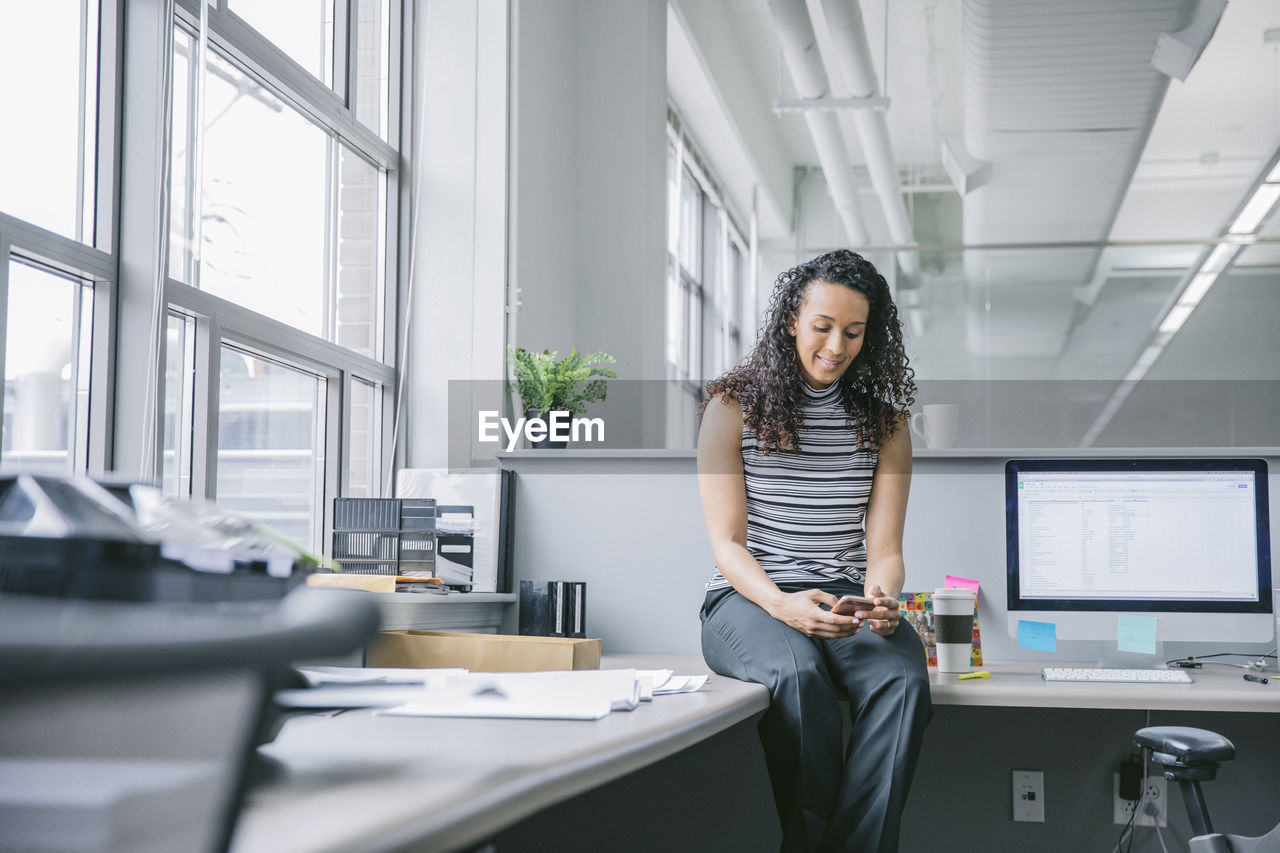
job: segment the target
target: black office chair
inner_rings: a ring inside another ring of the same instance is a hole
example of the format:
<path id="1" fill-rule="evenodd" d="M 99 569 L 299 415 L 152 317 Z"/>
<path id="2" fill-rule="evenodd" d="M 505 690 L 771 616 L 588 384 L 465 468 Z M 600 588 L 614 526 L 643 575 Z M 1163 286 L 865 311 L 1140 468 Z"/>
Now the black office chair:
<path id="1" fill-rule="evenodd" d="M 1193 834 L 1188 846 L 1189 853 L 1280 853 L 1280 824 L 1262 837 L 1249 837 L 1215 832 L 1199 782 L 1214 780 L 1220 763 L 1235 758 L 1236 749 L 1228 739 L 1217 733 L 1197 728 L 1170 726 L 1141 728 L 1132 738 L 1133 745 L 1150 751 L 1151 761 L 1163 769 L 1164 778 L 1179 783 Z"/>
<path id="2" fill-rule="evenodd" d="M 277 602 L 194 604 L 67 601 L 27 596 L 0 596 L 0 850 L 49 851 L 221 851 L 227 848 L 244 791 L 246 771 L 267 721 L 270 691 L 278 673 L 296 660 L 344 654 L 360 647 L 378 629 L 378 607 L 368 596 L 344 591 L 299 589 Z"/>

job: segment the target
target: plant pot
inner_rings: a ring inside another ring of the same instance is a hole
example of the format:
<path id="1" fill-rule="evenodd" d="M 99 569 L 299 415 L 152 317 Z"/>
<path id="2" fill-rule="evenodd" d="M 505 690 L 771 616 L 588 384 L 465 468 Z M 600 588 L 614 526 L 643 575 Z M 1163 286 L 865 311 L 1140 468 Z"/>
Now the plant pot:
<path id="1" fill-rule="evenodd" d="M 568 440 L 554 441 L 548 436 L 536 441 L 530 440 L 528 445 L 533 449 L 566 449 L 568 445 Z M 526 419 L 543 418 L 544 413 L 537 410 L 526 410 L 524 414 Z"/>

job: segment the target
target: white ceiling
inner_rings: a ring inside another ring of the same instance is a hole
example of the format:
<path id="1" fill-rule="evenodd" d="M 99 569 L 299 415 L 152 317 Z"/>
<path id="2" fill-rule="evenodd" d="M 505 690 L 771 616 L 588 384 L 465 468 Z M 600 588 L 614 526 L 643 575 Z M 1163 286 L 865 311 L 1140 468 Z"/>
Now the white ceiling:
<path id="1" fill-rule="evenodd" d="M 1263 42 L 1266 30 L 1280 30 L 1280 4 L 1272 0 L 1230 0 L 1211 41 L 1185 82 L 1171 79 L 1134 177 L 1135 190 L 1184 191 L 1197 202 L 1188 210 L 1169 210 L 1165 221 L 1154 225 L 1146 212 L 1121 210 L 1112 239 L 1200 238 L 1217 228 L 1247 182 L 1280 140 L 1280 45 Z M 958 0 L 865 0 L 860 4 L 871 47 L 871 57 L 883 87 L 888 60 L 888 122 L 898 165 L 905 177 L 936 178 L 941 172 L 939 139 L 961 133 L 965 124 L 962 2 Z M 668 37 L 681 45 L 670 48 L 669 89 L 699 145 L 712 148 L 725 129 L 698 103 L 682 104 L 698 65 L 711 66 L 732 54 L 739 82 L 751 88 L 765 111 L 777 100 L 792 97 L 766 0 L 673 0 L 671 22 L 680 28 Z M 792 166 L 818 168 L 817 158 L 799 112 L 768 116 Z M 688 13 L 714 20 L 715 56 L 686 61 L 690 54 L 706 50 L 683 24 Z M 820 50 L 827 56 L 832 50 L 823 22 L 820 3 L 810 0 L 809 6 Z M 757 182 L 757 176 L 715 164 L 725 185 Z M 833 97 L 848 96 L 835 62 L 826 64 Z M 1082 79 L 1098 65 L 1107 45 L 1101 44 L 1092 56 L 1080 56 Z M 1206 191 L 1222 190 L 1220 204 L 1203 204 Z M 848 153 L 855 164 L 863 163 L 861 149 L 854 143 Z M 1080 98 L 1091 98 L 1088 79 L 1080 80 Z M 1095 0 L 1121 12 L 1127 4 Z M 847 139 L 857 139 L 845 114 Z M 1114 28 L 1100 15 L 1097 30 Z M 788 239 L 788 233 L 772 233 L 766 239 Z M 1164 6 L 1188 5 L 1171 0 Z M 889 14 L 886 46 L 885 13 Z"/>
<path id="2" fill-rule="evenodd" d="M 920 244 L 1088 241 L 1195 241 L 1215 238 L 1280 139 L 1280 45 L 1263 40 L 1267 30 L 1280 30 L 1280 3 L 1270 0 L 1230 0 L 1213 37 L 1184 83 L 1151 70 L 1148 57 L 1159 33 L 1184 23 L 1195 4 L 1184 0 L 863 0 L 861 7 L 872 59 L 890 102 L 886 119 Z M 936 253 L 922 282 L 898 282 L 899 288 L 918 287 L 911 319 L 917 364 L 926 376 L 1033 375 L 1068 377 L 1123 376 L 1146 344 L 1167 303 L 1201 246 L 1128 247 Z M 793 97 L 766 0 L 670 0 L 668 82 L 671 96 L 694 142 L 707 154 L 730 204 L 745 217 L 756 187 L 766 280 L 797 256 L 847 243 L 821 188 L 818 161 L 800 113 L 774 114 L 773 101 Z M 1152 374 L 1222 362 L 1280 374 L 1280 335 L 1250 334 L 1197 355 L 1192 343 L 1239 320 L 1240 305 L 1280 323 L 1280 276 L 1272 246 L 1257 246 L 1243 252 L 1236 266 L 1251 273 L 1225 278 L 1205 300 Z M 994 160 L 985 206 L 945 185 L 940 140 L 964 136 Z M 1036 130 L 1069 128 L 1077 135 L 1008 145 L 1010 122 Z M 861 197 L 873 243 L 890 243 L 870 188 Z M 820 52 L 832 55 L 819 0 L 808 1 Z M 836 62 L 826 60 L 832 96 L 846 96 Z M 851 125 L 844 128 L 855 173 L 863 159 Z M 1009 16 L 1035 21 L 1020 42 Z M 1110 135 L 1088 124 L 1122 125 L 1127 133 Z M 1262 233 L 1280 235 L 1280 215 Z M 990 67 L 977 63 L 989 48 Z"/>

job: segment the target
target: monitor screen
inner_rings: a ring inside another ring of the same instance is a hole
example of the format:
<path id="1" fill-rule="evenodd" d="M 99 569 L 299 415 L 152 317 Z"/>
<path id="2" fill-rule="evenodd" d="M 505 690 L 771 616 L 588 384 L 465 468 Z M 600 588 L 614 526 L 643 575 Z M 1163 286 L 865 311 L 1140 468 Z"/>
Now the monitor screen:
<path id="1" fill-rule="evenodd" d="M 1009 620 L 1012 632 L 1017 618 L 1056 622 L 1058 636 L 1070 639 L 1108 639 L 1114 636 L 1115 612 L 1161 614 L 1162 641 L 1265 641 L 1272 635 L 1268 495 L 1265 461 L 1253 459 L 1114 459 L 1013 460 L 1006 464 L 1006 519 Z M 1196 617 L 1216 615 L 1218 627 Z M 1220 619 L 1223 613 L 1237 614 L 1232 620 Z"/>

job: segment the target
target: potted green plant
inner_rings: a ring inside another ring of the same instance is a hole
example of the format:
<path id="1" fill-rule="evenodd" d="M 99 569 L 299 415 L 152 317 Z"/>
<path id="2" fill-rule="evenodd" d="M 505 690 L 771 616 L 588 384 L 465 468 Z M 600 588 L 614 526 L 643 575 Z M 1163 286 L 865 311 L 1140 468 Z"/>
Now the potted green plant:
<path id="1" fill-rule="evenodd" d="M 574 348 L 565 358 L 558 358 L 558 351 L 533 352 L 520 348 L 510 348 L 508 359 L 515 381 L 515 390 L 520 397 L 526 418 L 542 418 L 553 412 L 567 412 L 570 418 L 584 414 L 588 403 L 606 400 L 607 379 L 616 378 L 616 372 L 608 366 L 616 362 L 610 354 L 599 351 L 582 356 Z M 549 437 L 532 443 L 534 447 L 564 448 L 567 441 L 552 441 Z"/>

